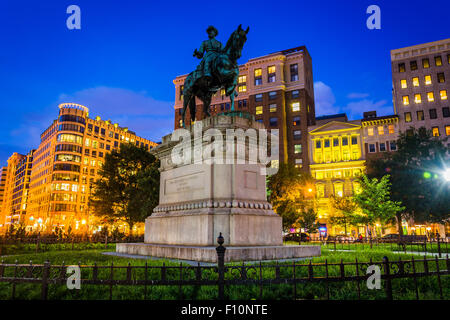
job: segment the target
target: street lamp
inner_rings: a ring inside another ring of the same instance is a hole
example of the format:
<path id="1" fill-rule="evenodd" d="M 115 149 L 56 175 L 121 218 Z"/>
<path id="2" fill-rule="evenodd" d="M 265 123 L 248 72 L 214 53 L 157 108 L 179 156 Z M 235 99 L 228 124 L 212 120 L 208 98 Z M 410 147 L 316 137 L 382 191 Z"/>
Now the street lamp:
<path id="1" fill-rule="evenodd" d="M 448 182 L 450 182 L 450 168 L 446 168 L 444 171 L 443 175 L 445 180 Z"/>

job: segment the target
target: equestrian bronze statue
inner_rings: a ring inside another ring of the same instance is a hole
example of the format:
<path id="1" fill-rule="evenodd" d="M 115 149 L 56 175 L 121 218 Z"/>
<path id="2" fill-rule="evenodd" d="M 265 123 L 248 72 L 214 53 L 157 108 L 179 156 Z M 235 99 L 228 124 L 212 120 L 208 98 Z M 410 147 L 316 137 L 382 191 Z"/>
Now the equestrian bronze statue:
<path id="1" fill-rule="evenodd" d="M 203 112 L 206 116 L 210 116 L 209 109 L 212 96 L 220 89 L 225 89 L 225 94 L 230 97 L 231 103 L 231 110 L 234 111 L 234 99 L 237 94 L 235 90 L 239 74 L 239 69 L 237 61 L 241 56 L 242 49 L 247 39 L 246 36 L 249 30 L 249 27 L 244 31 L 240 24 L 237 29 L 232 33 L 224 48 L 221 43 L 214 38 L 218 35 L 217 29 L 212 26 L 208 27 L 207 31 L 209 39 L 202 42 L 199 50 L 195 49 L 194 56 L 202 60 L 196 69 L 188 75 L 184 82 L 182 119 L 183 127 L 185 127 L 185 115 L 187 107 L 189 106 L 191 120 L 196 120 L 196 110 L 195 97 L 198 97 L 203 103 Z"/>

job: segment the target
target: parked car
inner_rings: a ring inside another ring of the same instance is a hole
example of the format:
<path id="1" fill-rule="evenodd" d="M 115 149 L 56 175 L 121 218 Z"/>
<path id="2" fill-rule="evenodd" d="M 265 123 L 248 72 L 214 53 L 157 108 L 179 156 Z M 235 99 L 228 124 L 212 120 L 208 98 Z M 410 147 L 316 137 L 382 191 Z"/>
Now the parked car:
<path id="1" fill-rule="evenodd" d="M 302 242 L 306 242 L 310 241 L 310 237 L 308 234 L 304 233 L 289 233 L 284 236 L 284 241 L 293 241 L 297 242 L 301 241 Z"/>

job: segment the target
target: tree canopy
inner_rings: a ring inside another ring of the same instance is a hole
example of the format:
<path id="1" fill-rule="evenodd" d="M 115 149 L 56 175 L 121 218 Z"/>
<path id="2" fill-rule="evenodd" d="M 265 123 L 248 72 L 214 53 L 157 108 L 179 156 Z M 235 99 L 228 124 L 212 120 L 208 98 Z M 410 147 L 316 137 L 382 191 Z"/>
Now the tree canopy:
<path id="1" fill-rule="evenodd" d="M 391 175 L 392 193 L 392 200 L 401 201 L 405 208 L 403 215 L 412 216 L 416 222 L 442 222 L 450 218 L 450 183 L 444 179 L 444 172 L 450 168 L 448 158 L 450 148 L 445 144 L 448 138 L 434 137 L 431 131 L 422 127 L 418 129 L 412 128 L 405 133 L 401 133 L 397 142 L 397 151 L 385 154 L 384 158 L 368 161 L 368 176 L 379 178 L 386 174 Z M 402 215 L 397 214 L 399 222 Z"/>
<path id="2" fill-rule="evenodd" d="M 123 220 L 129 225 L 131 233 L 134 225 L 138 222 L 143 222 L 152 212 L 154 207 L 158 204 L 159 198 L 159 162 L 152 154 L 142 147 L 138 147 L 133 144 L 121 144 L 119 151 L 114 150 L 110 153 L 106 154 L 104 164 L 99 171 L 100 179 L 94 182 L 90 202 L 94 210 L 94 214 L 105 218 L 109 220 Z"/>

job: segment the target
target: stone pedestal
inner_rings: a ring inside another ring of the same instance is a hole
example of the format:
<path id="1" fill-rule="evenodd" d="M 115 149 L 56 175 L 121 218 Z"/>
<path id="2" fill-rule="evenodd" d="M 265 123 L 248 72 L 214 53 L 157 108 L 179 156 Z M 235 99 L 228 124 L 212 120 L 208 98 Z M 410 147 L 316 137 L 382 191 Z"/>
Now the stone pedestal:
<path id="1" fill-rule="evenodd" d="M 265 147 L 258 146 L 259 129 L 264 129 L 263 125 L 253 120 L 237 116 L 220 115 L 205 119 L 184 131 L 182 142 L 171 138 L 179 131 L 164 137 L 161 145 L 153 149 L 154 154 L 161 160 L 160 201 L 151 216 L 146 219 L 144 244 L 117 244 L 117 252 L 171 258 L 216 262 L 215 246 L 217 236 L 222 232 L 227 247 L 226 261 L 280 259 L 320 255 L 320 246 L 282 246 L 282 218 L 273 212 L 271 205 L 266 200 L 266 185 L 265 164 L 258 161 L 254 156 L 260 153 L 266 155 Z M 243 133 L 248 137 L 233 139 L 234 143 L 225 143 L 232 133 Z M 180 155 L 185 155 L 184 162 L 180 163 Z"/>

